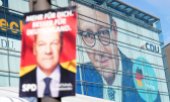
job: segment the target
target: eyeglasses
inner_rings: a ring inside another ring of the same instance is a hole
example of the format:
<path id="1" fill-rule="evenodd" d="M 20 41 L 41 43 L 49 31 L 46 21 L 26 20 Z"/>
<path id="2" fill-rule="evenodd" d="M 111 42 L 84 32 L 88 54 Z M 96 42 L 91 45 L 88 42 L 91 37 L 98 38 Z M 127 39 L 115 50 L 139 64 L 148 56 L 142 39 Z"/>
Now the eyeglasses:
<path id="1" fill-rule="evenodd" d="M 95 32 L 95 33 L 89 30 L 85 31 L 80 31 L 80 35 L 81 35 L 83 40 L 86 45 L 90 47 L 94 47 L 94 46 L 96 42 L 96 36 L 97 36 L 99 40 L 102 45 L 107 46 L 110 44 L 110 29 L 100 29 L 99 31 Z"/>

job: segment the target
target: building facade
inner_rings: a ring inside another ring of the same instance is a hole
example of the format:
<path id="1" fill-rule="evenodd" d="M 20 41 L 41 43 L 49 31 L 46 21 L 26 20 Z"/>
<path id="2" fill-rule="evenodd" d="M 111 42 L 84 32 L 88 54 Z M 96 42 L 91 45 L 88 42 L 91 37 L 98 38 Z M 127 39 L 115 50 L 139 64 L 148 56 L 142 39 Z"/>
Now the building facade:
<path id="1" fill-rule="evenodd" d="M 163 62 L 163 58 L 161 49 L 163 44 L 162 41 L 161 36 L 160 20 L 156 17 L 142 11 L 117 0 L 109 0 L 105 1 L 99 0 L 77 0 L 74 2 L 73 0 L 72 4 L 77 6 L 77 10 L 79 14 L 79 32 L 77 38 L 77 93 L 82 94 L 89 96 L 101 98 L 118 102 L 138 102 L 169 102 L 169 95 L 167 89 L 167 82 L 165 76 L 165 68 Z"/>
<path id="2" fill-rule="evenodd" d="M 131 102 L 135 100 L 138 102 L 170 102 L 168 91 L 167 82 L 165 75 L 165 67 L 163 63 L 163 58 L 161 49 L 163 45 L 161 37 L 161 33 L 160 22 L 159 18 L 144 12 L 136 8 L 126 4 L 118 0 L 61 0 L 52 0 L 52 8 L 56 8 L 62 6 L 77 5 L 79 30 L 77 36 L 77 67 L 76 90 L 78 94 L 79 94 L 110 100 L 117 102 Z M 23 13 L 29 12 L 29 7 L 28 0 L 17 0 L 18 3 L 16 5 L 16 0 L 2 0 L 2 5 L 0 8 L 0 79 L 2 80 L 0 83 L 0 87 L 19 87 L 19 77 L 21 42 L 21 31 L 23 23 Z"/>
<path id="3" fill-rule="evenodd" d="M 163 55 L 164 57 L 163 56 L 164 60 L 165 70 L 167 80 L 168 88 L 169 93 L 170 91 L 170 43 L 169 43 L 163 47 L 163 51 L 164 51 Z"/>

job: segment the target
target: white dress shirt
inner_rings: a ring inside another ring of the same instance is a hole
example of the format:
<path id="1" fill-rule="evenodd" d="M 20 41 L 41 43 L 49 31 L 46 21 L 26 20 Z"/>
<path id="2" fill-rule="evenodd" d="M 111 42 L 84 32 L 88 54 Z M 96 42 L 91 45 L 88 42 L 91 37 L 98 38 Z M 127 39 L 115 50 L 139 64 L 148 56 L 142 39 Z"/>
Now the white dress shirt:
<path id="1" fill-rule="evenodd" d="M 37 88 L 38 86 L 37 91 L 37 96 L 40 97 L 44 97 L 45 84 L 44 79 L 44 78 L 48 77 L 52 79 L 50 83 L 50 89 L 52 97 L 58 97 L 59 93 L 59 86 L 61 74 L 60 73 L 60 68 L 61 67 L 57 66 L 54 71 L 49 75 L 51 76 L 46 76 L 44 72 L 42 72 L 42 71 L 38 66 L 37 69 L 36 75 L 37 79 Z"/>

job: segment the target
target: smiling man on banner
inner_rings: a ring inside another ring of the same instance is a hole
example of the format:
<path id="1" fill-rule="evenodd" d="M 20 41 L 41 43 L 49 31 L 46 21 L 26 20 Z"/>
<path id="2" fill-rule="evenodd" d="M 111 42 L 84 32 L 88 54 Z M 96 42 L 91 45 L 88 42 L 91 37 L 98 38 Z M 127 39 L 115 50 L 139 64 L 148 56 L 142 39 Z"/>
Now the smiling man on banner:
<path id="1" fill-rule="evenodd" d="M 53 24 L 54 23 L 50 24 L 49 23 L 41 25 L 34 25 L 38 22 L 53 22 L 59 18 L 53 19 L 46 19 L 42 18 L 42 19 L 37 21 L 27 22 L 25 26 L 24 27 L 22 43 L 22 49 L 20 79 L 20 96 L 23 97 L 40 97 L 38 98 L 45 97 L 54 97 L 54 98 L 66 96 L 75 95 L 75 41 L 76 27 L 72 26 L 73 25 L 72 23 L 76 22 L 75 19 L 74 15 L 71 15 L 74 17 L 69 17 L 75 20 L 72 22 L 66 22 L 66 24 L 61 26 Z M 61 27 L 68 26 L 69 26 L 71 30 L 67 31 L 61 31 L 64 29 L 56 29 Z M 70 52 L 72 52 L 72 56 L 68 54 L 68 50 L 65 48 L 70 48 Z M 33 16 L 27 15 L 29 16 L 36 19 L 36 17 L 34 13 Z M 69 18 L 65 18 L 66 20 L 69 19 Z M 49 12 L 45 13 L 44 14 L 44 15 L 48 13 Z M 71 46 L 68 45 L 71 44 Z M 41 14 L 36 14 L 39 15 Z M 71 43 L 69 42 L 72 41 Z"/>

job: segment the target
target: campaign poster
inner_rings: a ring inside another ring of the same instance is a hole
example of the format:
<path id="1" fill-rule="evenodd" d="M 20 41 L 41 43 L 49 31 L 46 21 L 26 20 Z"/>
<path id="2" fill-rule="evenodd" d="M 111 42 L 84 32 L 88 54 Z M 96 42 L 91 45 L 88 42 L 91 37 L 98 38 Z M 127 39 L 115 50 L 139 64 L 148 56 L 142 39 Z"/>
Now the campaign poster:
<path id="1" fill-rule="evenodd" d="M 77 10 L 79 14 L 79 31 L 77 37 L 77 57 L 76 92 L 79 94 L 110 100 L 114 102 L 134 102 L 134 100 L 138 102 L 165 102 L 163 101 L 169 102 L 168 94 L 164 69 L 160 46 L 159 35 L 158 33 L 134 24 L 132 22 L 128 22 L 123 19 L 114 16 L 91 7 L 90 7 L 77 3 Z"/>
<path id="2" fill-rule="evenodd" d="M 46 97 L 54 97 L 54 98 L 67 96 L 71 96 L 75 95 L 75 84 L 76 62 L 76 44 L 77 22 L 77 15 L 74 7 L 70 7 L 66 8 L 61 8 L 54 10 L 50 10 L 27 13 L 24 15 L 25 23 L 22 30 L 22 45 L 21 54 L 20 77 L 20 86 L 19 93 L 20 97 L 39 97 L 37 98 Z"/>

